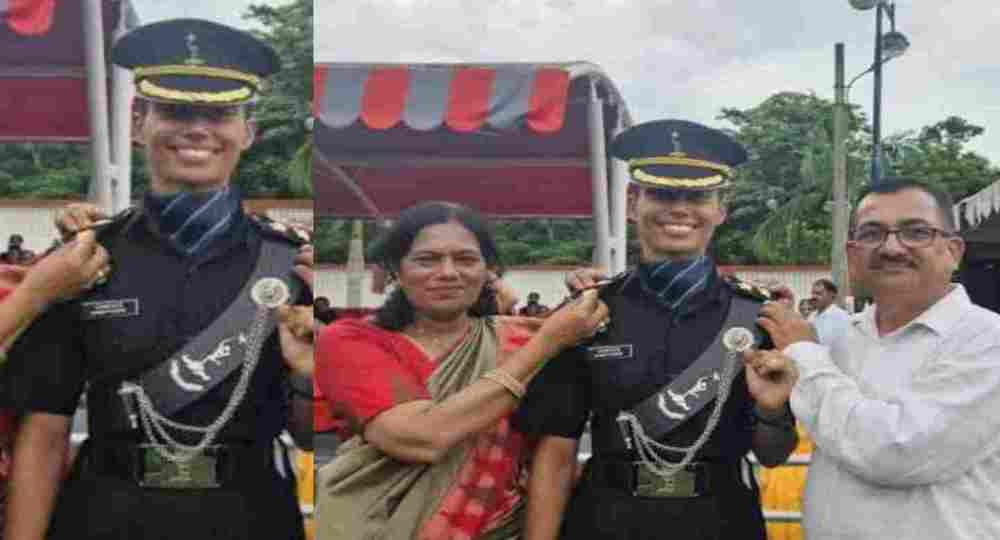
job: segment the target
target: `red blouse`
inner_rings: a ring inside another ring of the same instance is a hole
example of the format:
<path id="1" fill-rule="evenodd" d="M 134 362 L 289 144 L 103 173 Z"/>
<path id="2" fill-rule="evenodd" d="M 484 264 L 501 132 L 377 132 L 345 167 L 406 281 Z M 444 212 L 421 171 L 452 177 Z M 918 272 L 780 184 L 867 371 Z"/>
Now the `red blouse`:
<path id="1" fill-rule="evenodd" d="M 341 438 L 347 438 L 357 433 L 363 425 L 380 413 L 406 401 L 429 399 L 425 383 L 435 368 L 434 362 L 414 343 L 400 333 L 388 331 L 360 319 L 337 320 L 322 331 L 317 343 L 317 359 L 315 383 L 334 414 L 342 422 L 335 422 L 334 429 Z M 321 419 L 323 424 L 329 419 Z"/>

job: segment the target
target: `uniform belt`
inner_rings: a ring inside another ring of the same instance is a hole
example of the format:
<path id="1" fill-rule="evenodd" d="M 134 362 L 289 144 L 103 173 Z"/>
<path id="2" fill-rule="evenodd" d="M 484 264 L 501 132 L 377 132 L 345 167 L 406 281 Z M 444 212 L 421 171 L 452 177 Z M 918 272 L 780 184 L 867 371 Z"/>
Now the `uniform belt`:
<path id="1" fill-rule="evenodd" d="M 669 479 L 658 476 L 640 462 L 610 461 L 592 460 L 588 467 L 591 483 L 596 487 L 605 487 L 624 491 L 633 496 L 651 498 L 691 498 L 706 495 L 711 495 L 721 490 L 727 484 L 738 479 L 738 464 L 728 463 L 696 462 L 677 472 Z"/>
<path id="2" fill-rule="evenodd" d="M 94 474 L 112 476 L 132 481 L 143 487 L 177 489 L 210 489 L 242 485 L 261 478 L 274 471 L 272 445 L 224 444 L 210 446 L 187 461 L 172 462 L 164 458 L 150 445 L 126 443 L 99 443 L 91 445 L 80 457 L 81 466 Z"/>

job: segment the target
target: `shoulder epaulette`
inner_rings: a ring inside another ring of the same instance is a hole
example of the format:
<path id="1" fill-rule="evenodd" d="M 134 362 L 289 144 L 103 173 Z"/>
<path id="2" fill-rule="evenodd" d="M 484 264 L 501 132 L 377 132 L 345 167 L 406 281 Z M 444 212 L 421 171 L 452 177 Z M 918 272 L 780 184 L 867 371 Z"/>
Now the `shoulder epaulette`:
<path id="1" fill-rule="evenodd" d="M 91 225 L 90 229 L 94 230 L 99 239 L 105 237 L 116 234 L 127 226 L 136 217 L 140 215 L 138 208 L 130 206 L 107 219 L 97 221 Z"/>
<path id="2" fill-rule="evenodd" d="M 724 282 L 735 292 L 741 296 L 760 301 L 767 301 L 771 300 L 771 292 L 766 288 L 748 281 L 745 281 L 733 275 L 727 275 L 723 277 Z"/>
<path id="3" fill-rule="evenodd" d="M 619 287 L 626 281 L 631 274 L 631 270 L 627 269 L 626 270 L 600 281 L 596 288 L 602 296 L 606 294 L 613 294 L 617 292 Z"/>
<path id="4" fill-rule="evenodd" d="M 311 243 L 311 232 L 306 228 L 296 225 L 281 222 L 260 214 L 249 214 L 250 219 L 263 234 L 269 237 L 283 239 L 295 245 L 303 245 Z"/>

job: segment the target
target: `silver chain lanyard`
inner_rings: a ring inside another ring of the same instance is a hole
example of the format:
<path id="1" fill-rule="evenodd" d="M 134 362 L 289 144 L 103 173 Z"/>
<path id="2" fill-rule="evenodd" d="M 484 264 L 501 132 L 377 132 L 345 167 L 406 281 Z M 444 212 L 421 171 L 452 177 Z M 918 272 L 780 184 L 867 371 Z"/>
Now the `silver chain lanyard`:
<path id="1" fill-rule="evenodd" d="M 221 430 L 227 425 L 246 396 L 252 376 L 257 366 L 272 310 L 262 305 L 257 308 L 248 336 L 239 379 L 224 409 L 214 421 L 206 426 L 196 426 L 175 421 L 157 412 L 153 403 L 141 385 L 135 382 L 127 381 L 122 383 L 121 393 L 127 398 L 127 394 L 134 394 L 138 403 L 139 417 L 147 439 L 158 454 L 166 460 L 175 463 L 190 461 L 213 443 Z M 198 444 L 189 445 L 176 440 L 170 433 L 168 428 L 183 432 L 203 434 Z"/>
<path id="2" fill-rule="evenodd" d="M 752 333 L 743 328 L 730 328 L 724 336 L 723 342 L 727 350 L 726 355 L 727 365 L 722 375 L 713 409 L 705 428 L 693 444 L 689 446 L 673 446 L 660 443 L 647 436 L 640 421 L 633 413 L 622 411 L 617 418 L 619 425 L 625 424 L 629 426 L 640 461 L 647 470 L 664 479 L 670 479 L 678 472 L 685 469 L 693 460 L 698 451 L 702 448 L 716 428 L 721 418 L 722 411 L 729 396 L 736 371 L 741 363 L 739 357 L 741 353 L 753 347 L 754 341 Z M 661 451 L 684 455 L 679 462 L 672 462 L 661 457 L 656 451 Z"/>

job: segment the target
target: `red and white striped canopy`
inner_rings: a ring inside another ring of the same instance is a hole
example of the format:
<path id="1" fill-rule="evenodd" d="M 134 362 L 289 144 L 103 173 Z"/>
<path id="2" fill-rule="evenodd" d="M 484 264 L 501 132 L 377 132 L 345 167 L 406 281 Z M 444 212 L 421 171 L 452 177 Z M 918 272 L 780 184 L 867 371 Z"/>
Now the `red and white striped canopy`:
<path id="1" fill-rule="evenodd" d="M 558 64 L 317 64 L 314 71 L 315 148 L 319 154 L 313 168 L 317 210 L 322 215 L 339 217 L 392 216 L 416 202 L 432 199 L 459 201 L 494 217 L 590 217 L 592 202 L 588 105 L 595 94 L 604 104 L 605 138 L 621 123 L 630 124 L 625 106 L 610 80 L 594 65 L 582 62 Z"/>
<path id="2" fill-rule="evenodd" d="M 316 114 L 325 125 L 335 129 L 348 127 L 359 121 L 370 130 L 384 130 L 402 126 L 418 131 L 430 131 L 444 126 L 457 132 L 527 128 L 539 133 L 552 133 L 562 128 L 569 86 L 569 72 L 561 67 L 517 64 L 497 67 L 474 66 L 422 65 L 368 66 L 320 66 L 315 70 Z"/>

